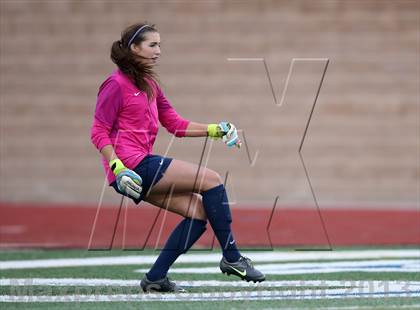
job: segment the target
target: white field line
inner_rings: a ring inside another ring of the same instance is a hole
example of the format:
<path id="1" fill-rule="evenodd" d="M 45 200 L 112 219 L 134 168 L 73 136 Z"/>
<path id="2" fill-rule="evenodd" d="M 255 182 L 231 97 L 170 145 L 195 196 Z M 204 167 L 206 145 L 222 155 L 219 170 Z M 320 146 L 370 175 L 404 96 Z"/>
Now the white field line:
<path id="1" fill-rule="evenodd" d="M 420 281 L 272 281 L 265 283 L 270 285 L 289 286 L 293 284 L 299 285 L 296 288 L 287 290 L 257 291 L 233 291 L 202 293 L 160 294 L 127 294 L 103 295 L 97 294 L 82 295 L 78 294 L 72 295 L 23 295 L 21 291 L 18 295 L 4 295 L 0 296 L 0 302 L 95 302 L 106 301 L 110 302 L 123 301 L 207 301 L 240 300 L 259 300 L 324 299 L 361 298 L 406 297 L 420 297 Z M 181 281 L 177 283 L 186 286 L 221 286 L 222 281 Z M 62 285 L 68 285 L 70 281 L 75 280 L 74 283 L 80 284 L 82 280 L 92 280 L 98 285 L 105 283 L 115 283 L 113 279 L 52 279 L 54 280 L 61 280 Z M 51 279 L 3 279 L 5 284 L 17 283 L 21 280 L 25 282 L 32 281 L 41 285 L 46 284 L 41 280 L 53 280 Z M 323 285 L 334 286 L 344 285 L 350 285 L 344 288 L 338 288 L 318 287 Z M 125 281 L 124 284 L 138 284 L 138 281 Z M 225 282 L 236 286 L 241 282 Z M 308 288 L 313 284 L 315 288 Z M 305 288 L 300 291 L 300 286 Z M 15 292 L 20 289 L 14 288 Z"/>
<path id="2" fill-rule="evenodd" d="M 129 301 L 182 301 L 186 302 L 195 301 L 254 300 L 279 300 L 332 299 L 355 298 L 381 298 L 404 297 L 420 297 L 420 290 L 413 292 L 394 291 L 390 290 L 385 292 L 359 292 L 359 287 L 355 290 L 348 288 L 343 289 L 323 289 L 319 290 L 310 289 L 302 290 L 258 291 L 235 291 L 203 293 L 160 294 L 126 294 L 104 295 L 41 295 L 37 296 L 31 295 L 0 295 L 0 302 L 106 302 Z"/>
<path id="3" fill-rule="evenodd" d="M 360 259 L 400 258 L 420 258 L 420 250 L 411 249 L 409 250 L 365 250 L 343 251 L 332 251 L 328 252 L 324 251 L 298 252 L 279 252 L 271 251 L 242 253 L 248 256 L 255 262 L 286 261 L 315 260 Z M 0 261 L 0 270 L 13 269 L 45 268 L 58 267 L 91 266 L 133 265 L 146 264 L 153 264 L 158 254 L 154 255 L 126 256 L 85 258 L 59 259 L 24 260 L 4 261 Z M 180 256 L 176 263 L 214 263 L 219 262 L 221 258 L 221 254 L 216 253 L 206 254 L 195 254 L 191 253 Z"/>
<path id="4" fill-rule="evenodd" d="M 420 281 L 377 281 L 361 280 L 357 281 L 353 280 L 302 280 L 280 281 L 266 281 L 259 283 L 236 281 L 199 280 L 198 280 L 193 280 L 189 281 L 177 281 L 178 285 L 185 287 L 249 287 L 253 288 L 262 287 L 314 287 L 329 287 L 334 286 L 358 288 L 369 287 L 385 287 L 400 288 L 403 284 L 406 289 L 420 289 Z M 11 278 L 9 279 L 0 279 L 0 286 L 114 286 L 127 287 L 140 286 L 140 280 L 99 279 L 83 278 Z"/>
<path id="5" fill-rule="evenodd" d="M 302 274 L 315 274 L 324 273 L 347 272 L 419 272 L 420 268 L 420 260 L 410 259 L 412 260 L 382 260 L 360 261 L 320 262 L 312 263 L 308 262 L 296 263 L 289 263 L 267 264 L 256 265 L 257 269 L 266 274 L 277 275 Z M 170 273 L 195 274 L 216 274 L 220 273 L 220 269 L 217 267 L 190 267 L 186 268 L 174 267 L 170 269 Z M 142 268 L 134 271 L 137 272 L 144 273 L 150 270 Z"/>

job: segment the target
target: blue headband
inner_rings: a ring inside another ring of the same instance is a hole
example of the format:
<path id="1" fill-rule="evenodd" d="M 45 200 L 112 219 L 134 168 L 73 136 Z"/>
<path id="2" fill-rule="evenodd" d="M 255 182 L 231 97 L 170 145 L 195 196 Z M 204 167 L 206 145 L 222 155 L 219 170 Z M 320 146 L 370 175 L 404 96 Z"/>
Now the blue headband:
<path id="1" fill-rule="evenodd" d="M 134 34 L 129 41 L 127 47 L 129 48 L 132 43 L 137 36 L 141 31 L 142 30 L 147 27 L 151 27 L 150 26 L 146 24 L 146 25 L 141 26 Z"/>

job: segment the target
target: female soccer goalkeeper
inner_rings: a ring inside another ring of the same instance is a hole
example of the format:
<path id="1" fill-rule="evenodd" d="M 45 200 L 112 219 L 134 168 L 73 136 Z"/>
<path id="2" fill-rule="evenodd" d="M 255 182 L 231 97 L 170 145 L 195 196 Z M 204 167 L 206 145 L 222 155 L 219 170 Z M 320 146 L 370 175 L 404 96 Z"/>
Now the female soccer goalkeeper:
<path id="1" fill-rule="evenodd" d="M 186 252 L 203 235 L 208 220 L 220 244 L 223 254 L 219 267 L 223 273 L 236 275 L 244 280 L 258 282 L 265 280 L 265 276 L 254 268 L 250 260 L 239 253 L 231 229 L 231 216 L 226 191 L 219 175 L 210 169 L 200 167 L 197 180 L 204 180 L 195 183 L 198 166 L 187 162 L 152 154 L 152 149 L 158 130 L 158 121 L 171 133 L 178 137 L 203 137 L 222 138 L 229 147 L 240 144 L 235 126 L 224 121 L 218 124 L 203 124 L 190 121 L 179 116 L 163 93 L 153 69 L 161 55 L 160 36 L 155 26 L 141 23 L 130 26 L 122 32 L 120 40 L 113 42 L 111 50 L 111 58 L 118 68 L 104 81 L 99 90 L 91 135 L 92 142 L 100 152 L 109 183 L 119 193 L 133 199 L 137 204 L 142 200 L 185 217 L 172 232 L 156 261 L 141 282 L 142 291 L 177 292 L 184 290 L 169 280 L 167 274 L 170 267 L 180 255 Z M 171 190 L 173 194 L 170 200 L 165 199 Z"/>

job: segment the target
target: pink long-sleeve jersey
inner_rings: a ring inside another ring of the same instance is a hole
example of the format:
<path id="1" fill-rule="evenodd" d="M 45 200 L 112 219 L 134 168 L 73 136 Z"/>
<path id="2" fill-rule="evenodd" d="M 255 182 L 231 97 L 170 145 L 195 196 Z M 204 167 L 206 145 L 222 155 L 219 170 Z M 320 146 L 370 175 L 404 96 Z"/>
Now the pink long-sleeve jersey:
<path id="1" fill-rule="evenodd" d="M 106 145 L 112 145 L 118 158 L 122 161 L 127 168 L 134 169 L 147 154 L 151 154 L 153 149 L 153 145 L 158 132 L 158 120 L 171 133 L 179 137 L 185 136 L 185 131 L 189 123 L 189 121 L 180 117 L 165 96 L 159 86 L 155 83 L 151 82 L 155 95 L 153 100 L 149 101 L 145 92 L 139 90 L 131 81 L 128 77 L 119 70 L 115 70 L 104 82 L 100 87 L 98 95 L 93 123 L 91 131 L 91 141 L 99 151 Z M 101 158 L 109 184 L 115 180 L 115 176 L 110 170 L 108 163 L 105 158 Z"/>

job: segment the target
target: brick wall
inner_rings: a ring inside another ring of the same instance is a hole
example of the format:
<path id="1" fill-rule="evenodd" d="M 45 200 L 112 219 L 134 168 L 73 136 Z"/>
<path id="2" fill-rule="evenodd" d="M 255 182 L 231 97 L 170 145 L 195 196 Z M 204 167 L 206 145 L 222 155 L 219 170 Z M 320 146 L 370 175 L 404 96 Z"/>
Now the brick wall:
<path id="1" fill-rule="evenodd" d="M 113 68 L 109 55 L 110 44 L 129 23 L 146 20 L 156 23 L 161 34 L 163 55 L 158 71 L 167 95 L 180 114 L 195 121 L 214 122 L 224 119 L 229 120 L 245 131 L 251 157 L 259 153 L 254 165 L 250 165 L 246 150 L 229 150 L 220 143 L 213 143 L 209 166 L 223 175 L 229 170 L 228 185 L 232 201 L 240 203 L 271 203 L 278 194 L 281 203 L 312 204 L 311 194 L 297 152 L 322 70 L 319 62 L 297 62 L 283 106 L 275 106 L 262 62 L 229 62 L 228 57 L 263 57 L 268 63 L 277 98 L 281 96 L 292 58 L 330 58 L 330 63 L 302 152 L 320 205 L 345 204 L 353 206 L 369 203 L 403 205 L 415 205 L 419 197 L 419 1 L 216 1 L 13 1 L 1 0 L 0 41 L 0 201 L 96 203 L 101 195 L 104 177 L 97 152 L 90 143 L 89 134 L 98 86 Z M 177 139 L 169 152 L 170 156 L 198 163 L 203 139 Z M 172 137 L 162 128 L 155 149 L 158 154 L 165 152 Z M 119 199 L 108 187 L 105 192 L 105 201 L 111 203 Z"/>

